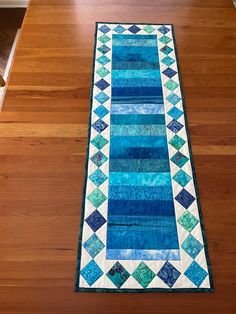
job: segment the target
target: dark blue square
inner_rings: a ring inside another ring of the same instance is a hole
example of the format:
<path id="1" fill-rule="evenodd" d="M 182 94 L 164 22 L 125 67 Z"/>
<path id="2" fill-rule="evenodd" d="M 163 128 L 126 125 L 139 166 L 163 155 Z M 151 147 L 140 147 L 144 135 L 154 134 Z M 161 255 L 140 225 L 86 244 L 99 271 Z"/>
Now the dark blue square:
<path id="1" fill-rule="evenodd" d="M 167 126 L 172 132 L 176 133 L 180 130 L 182 129 L 183 125 L 179 122 L 173 119 Z"/>
<path id="2" fill-rule="evenodd" d="M 107 25 L 106 25 L 104 25 L 100 27 L 99 30 L 105 34 L 106 33 L 111 30 L 110 29 Z"/>
<path id="3" fill-rule="evenodd" d="M 96 49 L 98 50 L 98 51 L 104 54 L 105 54 L 109 51 L 112 50 L 104 44 L 100 47 Z"/>
<path id="4" fill-rule="evenodd" d="M 170 29 L 163 25 L 158 29 L 161 33 L 165 34 L 169 32 L 170 30 Z"/>
<path id="5" fill-rule="evenodd" d="M 179 151 L 171 158 L 171 162 L 172 160 L 177 166 L 181 168 L 189 159 L 189 158 L 184 155 L 180 152 Z"/>
<path id="6" fill-rule="evenodd" d="M 174 50 L 170 47 L 166 45 L 159 50 L 161 51 L 165 54 L 167 55 L 173 51 Z"/>
<path id="7" fill-rule="evenodd" d="M 133 25 L 132 26 L 127 29 L 134 34 L 138 33 L 141 29 L 137 26 L 135 24 Z"/>
<path id="8" fill-rule="evenodd" d="M 166 75 L 167 77 L 172 78 L 177 72 L 174 70 L 168 67 L 168 68 L 165 69 L 162 73 Z"/>
<path id="9" fill-rule="evenodd" d="M 99 119 L 97 121 L 92 124 L 92 126 L 96 131 L 100 133 L 101 132 L 107 128 L 108 126 L 103 120 Z"/>
<path id="10" fill-rule="evenodd" d="M 98 210 L 96 210 L 84 220 L 86 221 L 86 222 L 95 233 L 106 221 L 106 219 L 102 216 Z"/>
<path id="11" fill-rule="evenodd" d="M 99 89 L 103 91 L 104 90 L 109 86 L 111 85 L 106 81 L 103 79 L 100 80 L 96 83 L 95 84 Z"/>
<path id="12" fill-rule="evenodd" d="M 187 190 L 183 189 L 175 198 L 183 207 L 187 209 L 193 202 L 195 199 L 196 198 L 192 196 Z"/>
<path id="13" fill-rule="evenodd" d="M 161 280 L 162 280 L 171 288 L 179 277 L 180 276 L 180 272 L 170 263 L 167 261 L 160 270 L 157 275 Z"/>

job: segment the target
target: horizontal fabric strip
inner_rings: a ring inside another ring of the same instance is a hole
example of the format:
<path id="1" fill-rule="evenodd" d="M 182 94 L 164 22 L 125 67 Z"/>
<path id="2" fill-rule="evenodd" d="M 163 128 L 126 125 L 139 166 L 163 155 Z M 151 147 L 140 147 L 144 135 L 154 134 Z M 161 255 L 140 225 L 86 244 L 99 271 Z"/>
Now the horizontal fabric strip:
<path id="1" fill-rule="evenodd" d="M 156 70 L 113 70 L 112 73 L 112 78 L 149 78 L 153 78 L 160 79 L 160 72 Z"/>
<path id="2" fill-rule="evenodd" d="M 152 46 L 156 47 L 157 44 L 156 39 L 137 39 L 133 38 L 131 39 L 127 39 L 123 37 L 124 38 L 113 38 L 112 43 L 113 46 L 136 46 L 143 47 L 141 46 L 148 47 L 152 47 Z"/>
<path id="3" fill-rule="evenodd" d="M 113 62 L 112 66 L 113 70 L 137 70 L 139 69 L 144 70 L 157 69 L 158 65 L 159 66 L 157 62 L 153 62 L 135 61 L 131 62 L 125 61 L 113 61 Z"/>
<path id="4" fill-rule="evenodd" d="M 128 96 L 133 96 L 137 97 L 141 96 L 146 97 L 148 94 L 148 97 L 153 96 L 161 96 L 162 94 L 162 87 L 120 87 L 114 87 L 116 88 L 112 88 L 112 97 L 114 100 L 114 97 L 119 96 L 125 97 Z M 160 83 L 161 85 L 161 82 Z"/>
<path id="5" fill-rule="evenodd" d="M 176 225 L 175 218 L 173 217 L 164 226 L 161 224 L 154 229 L 145 230 L 140 226 L 136 226 L 133 228 L 124 226 L 112 225 L 108 224 L 107 235 L 108 239 L 107 246 L 108 249 L 178 249 L 179 245 L 178 240 L 176 236 Z"/>
<path id="6" fill-rule="evenodd" d="M 120 39 L 124 38 L 129 39 L 156 39 L 157 37 L 157 35 L 144 35 L 134 34 L 136 35 L 130 34 L 113 34 L 112 36 L 112 40 L 115 39 Z"/>
<path id="7" fill-rule="evenodd" d="M 138 136 L 113 136 L 109 139 L 112 147 L 114 144 L 114 149 L 117 145 L 118 148 L 125 147 L 150 147 L 148 148 L 162 147 L 166 148 L 167 146 L 167 141 L 165 136 L 161 136 L 157 137 L 153 136 L 142 136 L 142 139 Z"/>
<path id="8" fill-rule="evenodd" d="M 109 177 L 109 184 L 113 186 L 115 185 L 119 185 L 142 186 L 169 186 L 170 189 L 171 187 L 171 178 L 170 173 L 147 173 L 125 172 L 110 172 Z"/>
<path id="9" fill-rule="evenodd" d="M 111 114 L 110 116 L 110 120 L 111 124 L 122 125 L 138 125 L 157 124 L 165 124 L 165 115 L 163 114 L 158 114 L 154 115 L 150 114 L 133 114 L 132 116 L 123 114 Z"/>
<path id="10" fill-rule="evenodd" d="M 158 104 L 163 104 L 163 100 L 162 96 L 137 96 L 139 97 L 133 96 L 114 96 L 112 99 L 112 105 L 115 104 L 122 104 L 126 103 L 135 104 L 151 104 L 149 103 Z"/>
<path id="11" fill-rule="evenodd" d="M 110 132 L 111 135 L 114 136 L 145 136 L 149 135 L 156 136 L 164 136 L 166 133 L 166 127 L 163 125 L 157 125 L 153 124 L 155 125 L 133 125 L 131 129 L 130 126 L 131 125 L 111 125 Z"/>
<path id="12" fill-rule="evenodd" d="M 113 104 L 112 108 L 111 109 L 111 114 L 135 114 L 164 114 L 164 111 L 163 104 Z"/>
<path id="13" fill-rule="evenodd" d="M 148 79 L 144 78 L 140 79 L 141 78 L 129 79 L 131 78 L 126 79 L 114 78 L 112 80 L 112 87 L 148 87 L 155 86 L 159 87 L 160 81 L 160 80 L 153 78 L 155 79 Z"/>
<path id="14" fill-rule="evenodd" d="M 126 159 L 111 159 L 110 161 L 109 170 L 112 172 L 169 172 L 170 170 L 169 160 L 167 159 L 134 159 L 130 160 Z"/>
<path id="15" fill-rule="evenodd" d="M 110 225 L 117 230 L 119 230 L 124 227 L 128 230 L 132 231 L 133 230 L 144 230 L 151 231 L 151 230 L 155 231 L 155 229 L 159 229 L 159 228 L 164 230 L 170 226 L 175 225 L 176 223 L 175 216 L 150 216 L 144 215 L 146 216 L 129 215 L 131 216 L 123 215 L 111 215 L 113 216 L 109 216 L 109 219 L 108 224 Z"/>
<path id="16" fill-rule="evenodd" d="M 123 260 L 180 260 L 180 253 L 178 249 L 173 250 L 147 250 L 127 249 L 107 249 L 106 254 L 106 258 L 109 260 L 114 260 L 118 259 Z"/>
<path id="17" fill-rule="evenodd" d="M 147 51 L 146 53 L 132 54 L 127 54 L 123 56 L 117 55 L 112 57 L 112 63 L 119 62 L 124 62 L 122 61 L 129 62 L 149 62 L 151 63 L 156 62 L 159 60 L 155 57 L 154 57 L 152 53 L 150 53 Z M 115 48 L 123 48 L 125 49 L 129 47 L 119 47 L 121 46 Z M 146 48 L 146 50 L 149 50 L 151 48 Z M 135 48 L 140 48 L 138 47 L 132 47 Z M 160 68 L 156 69 L 157 70 Z"/>
<path id="18" fill-rule="evenodd" d="M 140 57 L 138 56 L 150 56 L 151 59 L 147 61 L 158 61 L 158 56 L 157 47 L 153 47 L 152 45 L 151 47 L 145 46 L 147 47 L 139 46 L 129 46 L 131 47 L 123 46 L 114 46 L 113 48 L 112 61 L 114 57 L 115 58 L 125 58 L 128 56 L 133 56 L 133 61 L 138 61 L 136 60 Z"/>
<path id="19" fill-rule="evenodd" d="M 149 147 L 132 147 L 112 146 L 110 149 L 110 159 L 160 159 L 164 159 L 168 160 L 168 154 L 167 147 L 155 147 L 157 148 Z"/>
<path id="20" fill-rule="evenodd" d="M 170 190 L 169 186 L 158 187 L 154 187 L 126 186 L 109 186 L 109 191 L 108 193 L 109 199 L 118 200 L 169 200 L 173 200 L 172 190 Z"/>
<path id="21" fill-rule="evenodd" d="M 173 201 L 169 201 L 161 200 L 157 201 L 143 200 L 113 200 L 109 199 L 108 201 L 109 209 L 108 216 L 113 215 L 117 215 L 119 212 L 119 215 L 123 215 L 127 216 L 129 215 L 150 216 L 148 215 L 154 216 L 152 215 L 161 216 L 174 216 L 175 214 Z"/>

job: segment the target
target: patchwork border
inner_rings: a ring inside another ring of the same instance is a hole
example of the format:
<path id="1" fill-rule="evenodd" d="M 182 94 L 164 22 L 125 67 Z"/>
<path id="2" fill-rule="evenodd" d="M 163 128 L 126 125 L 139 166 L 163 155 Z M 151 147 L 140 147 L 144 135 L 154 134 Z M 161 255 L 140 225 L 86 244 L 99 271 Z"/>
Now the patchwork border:
<path id="1" fill-rule="evenodd" d="M 98 22 L 96 25 L 94 55 L 89 124 L 86 170 L 83 199 L 79 242 L 75 291 L 124 292 L 150 292 L 154 291 L 171 292 L 201 292 L 205 291 L 209 292 L 214 290 L 208 253 L 193 163 L 185 109 L 179 73 L 173 24 L 143 24 Z M 175 201 L 175 208 L 181 252 L 181 261 L 141 261 L 107 260 L 105 267 L 101 268 L 106 258 L 105 254 L 107 206 L 108 184 L 108 167 L 105 166 L 109 158 L 109 151 L 110 117 L 109 112 L 111 92 L 111 55 L 112 41 L 108 34 L 112 31 L 116 33 L 143 34 L 158 34 L 158 49 L 165 110 L 166 126 L 172 178 L 172 185 Z"/>

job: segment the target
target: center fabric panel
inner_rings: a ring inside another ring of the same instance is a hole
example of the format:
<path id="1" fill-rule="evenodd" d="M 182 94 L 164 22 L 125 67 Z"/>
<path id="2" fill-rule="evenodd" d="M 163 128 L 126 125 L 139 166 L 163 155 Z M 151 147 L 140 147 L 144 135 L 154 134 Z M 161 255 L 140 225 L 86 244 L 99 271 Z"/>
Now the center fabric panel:
<path id="1" fill-rule="evenodd" d="M 112 260 L 179 260 L 180 256 L 172 188 L 167 139 L 163 96 L 158 53 L 157 35 L 112 35 L 112 68 L 111 77 L 112 83 L 110 121 L 110 149 L 109 172 L 108 205 L 107 234 L 107 245 L 106 258 Z"/>

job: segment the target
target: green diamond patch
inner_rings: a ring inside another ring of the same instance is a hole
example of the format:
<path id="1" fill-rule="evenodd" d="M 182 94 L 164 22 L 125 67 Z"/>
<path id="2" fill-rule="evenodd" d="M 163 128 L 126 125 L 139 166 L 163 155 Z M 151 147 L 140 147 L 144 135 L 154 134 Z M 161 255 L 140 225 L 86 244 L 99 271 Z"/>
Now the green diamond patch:
<path id="1" fill-rule="evenodd" d="M 111 38 L 104 34 L 97 39 L 104 44 L 111 40 Z"/>
<path id="2" fill-rule="evenodd" d="M 178 223 L 185 229 L 189 232 L 191 232 L 198 223 L 200 221 L 188 211 L 185 211 L 183 215 L 178 219 Z"/>
<path id="3" fill-rule="evenodd" d="M 101 149 L 108 143 L 108 140 L 104 138 L 101 134 L 98 134 L 91 142 L 96 148 L 100 150 Z"/>
<path id="4" fill-rule="evenodd" d="M 92 203 L 95 208 L 98 208 L 107 198 L 99 189 L 98 187 L 97 189 L 96 189 L 91 193 L 87 196 L 87 199 Z"/>
<path id="5" fill-rule="evenodd" d="M 99 76 L 103 78 L 104 77 L 110 73 L 110 71 L 104 67 L 100 67 L 102 68 L 99 68 L 96 72 Z"/>
<path id="6" fill-rule="evenodd" d="M 167 35 L 166 37 L 165 35 L 161 37 L 160 40 L 162 43 L 167 44 L 173 39 L 170 39 Z"/>
<path id="7" fill-rule="evenodd" d="M 154 31 L 154 27 L 153 27 L 150 25 L 146 25 L 143 29 L 144 31 L 150 34 L 151 33 Z"/>
<path id="8" fill-rule="evenodd" d="M 175 90 L 179 85 L 179 84 L 174 81 L 175 80 L 169 79 L 164 85 L 165 87 L 171 91 Z"/>
<path id="9" fill-rule="evenodd" d="M 191 180 L 191 176 L 189 176 L 186 172 L 181 169 L 173 176 L 173 179 L 183 187 Z"/>
<path id="10" fill-rule="evenodd" d="M 132 275 L 140 285 L 144 288 L 145 288 L 148 286 L 155 276 L 155 273 L 143 262 L 141 262 Z"/>
<path id="11" fill-rule="evenodd" d="M 176 135 L 169 141 L 169 145 L 170 143 L 175 149 L 179 150 L 186 142 L 186 141 L 177 135 Z"/>

